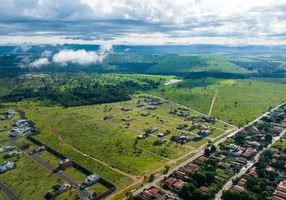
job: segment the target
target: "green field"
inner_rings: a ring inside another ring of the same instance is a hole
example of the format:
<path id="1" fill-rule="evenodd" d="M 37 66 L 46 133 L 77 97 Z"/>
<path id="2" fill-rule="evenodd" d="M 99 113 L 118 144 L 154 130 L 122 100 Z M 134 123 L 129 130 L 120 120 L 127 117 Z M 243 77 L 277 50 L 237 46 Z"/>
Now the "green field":
<path id="1" fill-rule="evenodd" d="M 206 79 L 186 80 L 181 83 L 169 86 L 152 91 L 152 94 L 154 94 L 182 104 L 204 113 L 208 114 L 210 109 L 211 103 L 216 94 L 216 97 L 211 115 L 215 117 L 231 123 L 238 126 L 241 126 L 256 118 L 265 112 L 271 107 L 278 105 L 286 100 L 286 92 L 285 88 L 286 84 L 286 79 L 235 79 L 235 80 L 206 78 Z"/>
<path id="2" fill-rule="evenodd" d="M 158 64 L 151 67 L 148 71 L 152 73 L 168 73 L 166 74 L 181 72 L 201 72 L 205 71 L 212 72 L 237 73 L 248 73 L 252 72 L 248 70 L 238 66 L 230 62 L 231 56 L 227 55 L 217 54 L 210 54 L 208 55 L 182 55 L 174 57 L 159 63 Z"/>

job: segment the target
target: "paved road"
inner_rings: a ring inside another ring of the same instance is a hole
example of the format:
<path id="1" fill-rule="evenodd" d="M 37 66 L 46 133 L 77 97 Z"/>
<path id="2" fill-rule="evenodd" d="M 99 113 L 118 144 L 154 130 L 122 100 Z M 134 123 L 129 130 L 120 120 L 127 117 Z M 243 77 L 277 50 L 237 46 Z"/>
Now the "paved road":
<path id="1" fill-rule="evenodd" d="M 137 195 L 141 192 L 142 192 L 152 186 L 154 186 L 158 187 L 157 183 L 158 183 L 163 180 L 164 180 L 165 177 L 168 176 L 178 169 L 182 166 L 186 165 L 191 162 L 195 160 L 204 154 L 204 146 L 203 146 L 198 149 L 197 148 L 197 153 L 192 157 L 180 164 L 169 170 L 168 174 L 164 174 L 155 179 L 153 182 L 143 186 L 134 192 L 133 191 L 133 195 Z M 221 138 L 220 140 L 213 144 L 216 146 L 223 142 L 227 140 L 227 138 L 234 136 L 236 134 L 241 131 L 246 127 L 251 125 L 255 123 L 263 117 L 267 115 L 272 111 L 276 110 L 278 108 L 282 105 L 286 103 L 286 102 L 285 102 L 281 104 L 272 109 L 272 110 L 265 113 L 261 116 L 257 118 L 251 122 L 247 124 L 243 127 L 235 131 L 226 137 Z M 178 105 L 180 105 L 179 103 Z"/>
<path id="2" fill-rule="evenodd" d="M 5 184 L 0 181 L 0 186 L 2 190 L 2 192 L 6 195 L 8 199 L 13 200 L 18 200 L 18 198 Z"/>

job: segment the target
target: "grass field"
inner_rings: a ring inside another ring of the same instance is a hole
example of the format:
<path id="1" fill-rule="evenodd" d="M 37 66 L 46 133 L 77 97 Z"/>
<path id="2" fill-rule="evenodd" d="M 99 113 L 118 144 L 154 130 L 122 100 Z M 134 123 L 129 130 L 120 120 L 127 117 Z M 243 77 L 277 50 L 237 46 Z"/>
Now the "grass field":
<path id="1" fill-rule="evenodd" d="M 8 185 L 11 190 L 19 197 L 19 199 L 31 200 L 36 198 L 39 199 L 44 199 L 44 195 L 55 185 L 58 183 L 57 177 L 51 174 L 45 169 L 40 166 L 36 163 L 30 158 L 23 154 L 20 159 L 16 162 L 17 168 L 11 171 L 4 173 L 0 177 L 3 182 Z M 73 199 L 75 194 L 72 193 L 68 194 L 59 195 L 58 199 L 62 199 L 63 196 L 66 196 L 67 199 Z M 70 198 L 67 196 L 71 195 Z"/>
<path id="2" fill-rule="evenodd" d="M 158 64 L 153 66 L 148 70 L 149 72 L 158 73 L 165 73 L 188 72 L 200 72 L 205 71 L 212 72 L 216 72 L 239 73 L 248 73 L 252 72 L 248 70 L 238 66 L 228 61 L 229 59 L 230 61 L 231 56 L 227 55 L 217 54 L 210 54 L 206 55 L 185 55 L 177 56 L 159 63 Z"/>
<path id="3" fill-rule="evenodd" d="M 262 114 L 272 107 L 286 101 L 286 92 L 285 88 L 286 84 L 286 79 L 235 79 L 237 80 L 220 79 L 206 78 L 208 79 L 192 80 L 186 80 L 181 83 L 165 87 L 152 91 L 152 94 L 154 94 L 182 104 L 207 114 L 209 113 L 213 98 L 216 97 L 211 115 L 215 117 L 231 123 L 238 126 L 241 126 L 254 119 Z"/>

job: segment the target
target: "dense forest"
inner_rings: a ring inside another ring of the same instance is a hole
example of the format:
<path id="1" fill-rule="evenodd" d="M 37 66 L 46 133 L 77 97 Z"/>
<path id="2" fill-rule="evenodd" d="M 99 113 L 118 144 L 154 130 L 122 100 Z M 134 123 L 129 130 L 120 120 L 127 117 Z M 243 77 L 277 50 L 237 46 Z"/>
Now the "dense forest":
<path id="1" fill-rule="evenodd" d="M 94 104 L 109 103 L 129 100 L 131 99 L 131 95 L 135 93 L 140 90 L 142 91 L 157 88 L 160 84 L 160 82 L 156 82 L 152 80 L 146 79 L 140 79 L 140 83 L 133 80 L 124 80 L 116 83 L 110 84 L 103 84 L 98 81 L 94 83 L 90 84 L 83 84 L 76 86 L 68 88 L 62 89 L 63 84 L 47 84 L 39 88 L 16 88 L 7 94 L 1 97 L 0 100 L 3 102 L 17 102 L 26 99 L 30 98 L 34 98 L 38 100 L 49 100 L 56 104 L 59 104 L 66 107 L 72 106 L 89 105 Z M 65 84 L 65 81 L 61 82 Z"/>

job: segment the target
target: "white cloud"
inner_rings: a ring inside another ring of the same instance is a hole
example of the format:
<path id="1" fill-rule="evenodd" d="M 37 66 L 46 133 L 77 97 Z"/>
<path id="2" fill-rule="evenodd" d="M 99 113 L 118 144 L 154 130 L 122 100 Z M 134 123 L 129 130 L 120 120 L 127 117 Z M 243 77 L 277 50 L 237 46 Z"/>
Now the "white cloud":
<path id="1" fill-rule="evenodd" d="M 69 63 L 82 65 L 86 65 L 98 63 L 102 63 L 103 61 L 107 55 L 112 49 L 112 45 L 110 44 L 104 44 L 100 46 L 100 48 L 99 52 L 91 51 L 87 52 L 89 51 L 83 50 L 85 49 L 75 51 L 73 50 L 63 50 L 57 53 L 53 56 L 53 62 L 54 62 L 61 65 L 66 65 Z"/>
<path id="2" fill-rule="evenodd" d="M 45 65 L 49 65 L 50 63 L 48 59 L 46 58 L 40 58 L 36 60 L 31 63 L 30 62 L 30 67 L 37 68 L 39 68 Z"/>
<path id="3" fill-rule="evenodd" d="M 47 58 L 51 57 L 52 53 L 51 51 L 47 50 L 45 50 L 41 55 L 41 57 L 46 57 Z"/>
<path id="4" fill-rule="evenodd" d="M 16 37 L 25 37 L 25 41 L 29 42 L 37 40 L 37 44 L 42 43 L 55 43 L 59 42 L 84 43 L 92 44 L 102 42 L 97 38 L 111 38 L 113 44 L 123 40 L 130 43 L 141 44 L 143 36 L 149 40 L 143 42 L 153 44 L 153 40 L 157 44 L 167 40 L 168 43 L 176 43 L 177 40 L 191 40 L 189 38 L 211 38 L 215 41 L 217 37 L 223 37 L 223 40 L 232 40 L 237 37 L 239 41 L 243 40 L 251 42 L 252 38 L 269 43 L 273 43 L 286 42 L 285 38 L 286 34 L 285 28 L 286 14 L 285 16 L 286 0 L 232 0 L 143 0 L 57 0 L 55 4 L 53 0 L 1 0 L 0 3 L 0 44 L 6 44 L 7 42 L 22 41 Z M 159 37 L 152 37 L 156 33 L 162 35 Z M 271 35 L 284 35 L 284 39 L 282 36 L 271 37 Z M 208 40 L 198 42 L 205 44 Z M 67 38 L 74 38 L 73 42 Z M 151 35 L 147 38 L 143 35 Z M 83 41 L 85 37 L 88 41 Z M 100 37 L 106 34 L 106 37 Z"/>

